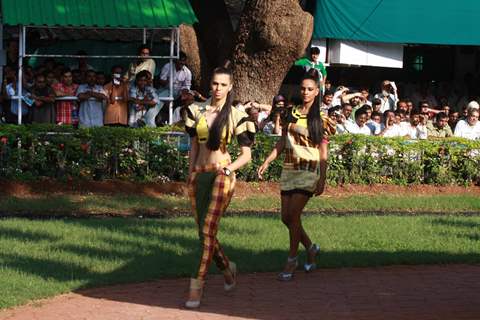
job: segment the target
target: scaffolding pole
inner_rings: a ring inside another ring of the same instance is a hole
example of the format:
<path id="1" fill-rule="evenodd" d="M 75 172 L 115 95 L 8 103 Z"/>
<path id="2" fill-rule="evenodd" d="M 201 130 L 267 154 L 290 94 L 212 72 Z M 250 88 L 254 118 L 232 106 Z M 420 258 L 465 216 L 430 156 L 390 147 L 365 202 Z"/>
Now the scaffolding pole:
<path id="1" fill-rule="evenodd" d="M 3 22 L 0 16 L 0 50 L 2 51 L 4 50 L 3 41 L 4 43 L 3 34 Z M 4 67 L 1 63 L 0 65 L 0 83 L 3 83 L 3 71 Z M 6 61 L 5 62 L 6 64 Z"/>
<path id="2" fill-rule="evenodd" d="M 134 58 L 136 59 L 145 58 L 144 56 L 130 55 L 80 55 L 58 54 L 25 54 L 24 57 L 32 57 L 53 58 L 96 58 L 101 59 L 122 58 Z M 167 59 L 171 56 L 149 56 L 149 58 L 156 59 Z"/>
<path id="3" fill-rule="evenodd" d="M 17 121 L 20 126 L 22 123 L 23 110 L 22 105 L 23 77 L 23 58 L 24 54 L 25 36 L 25 27 L 21 25 L 19 27 L 19 45 L 18 68 L 18 75 L 17 84 L 16 97 L 18 105 L 17 108 Z"/>
<path id="4" fill-rule="evenodd" d="M 174 27 L 171 31 L 170 44 L 170 52 L 169 67 L 170 67 L 169 74 L 169 97 L 173 102 L 173 71 L 174 65 L 173 67 L 174 62 L 172 56 L 173 58 L 174 52 L 174 45 L 175 33 L 175 29 Z M 169 104 L 169 124 L 171 125 L 173 122 L 173 103 L 171 102 Z"/>

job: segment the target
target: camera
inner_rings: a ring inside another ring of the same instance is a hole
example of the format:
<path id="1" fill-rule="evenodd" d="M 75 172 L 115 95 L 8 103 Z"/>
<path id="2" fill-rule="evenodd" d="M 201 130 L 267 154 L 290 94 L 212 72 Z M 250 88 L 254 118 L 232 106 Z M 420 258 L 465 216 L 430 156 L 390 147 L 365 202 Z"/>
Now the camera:
<path id="1" fill-rule="evenodd" d="M 141 118 L 136 121 L 137 127 L 141 128 L 142 127 L 146 126 L 146 123 L 143 117 Z"/>

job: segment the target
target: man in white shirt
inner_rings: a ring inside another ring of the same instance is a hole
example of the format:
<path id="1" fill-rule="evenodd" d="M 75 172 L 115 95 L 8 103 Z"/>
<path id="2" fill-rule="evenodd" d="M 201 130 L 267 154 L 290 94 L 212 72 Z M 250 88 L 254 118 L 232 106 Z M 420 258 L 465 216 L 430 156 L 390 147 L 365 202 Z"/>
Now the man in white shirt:
<path id="1" fill-rule="evenodd" d="M 130 82 L 134 81 L 137 74 L 143 70 L 147 70 L 152 76 L 152 79 L 155 75 L 156 65 L 153 59 L 149 58 L 150 54 L 150 49 L 147 45 L 142 45 L 138 50 L 138 55 L 142 57 L 142 58 L 136 61 L 131 63 L 125 76 L 126 79 Z"/>
<path id="2" fill-rule="evenodd" d="M 383 115 L 384 120 L 384 124 L 382 124 L 381 131 L 378 135 L 385 137 L 398 137 L 402 136 L 402 130 L 400 126 L 396 124 L 395 123 L 395 115 L 393 111 L 386 110 Z"/>
<path id="3" fill-rule="evenodd" d="M 421 115 L 417 112 L 415 112 L 411 114 L 410 119 L 410 124 L 409 126 L 405 126 L 402 133 L 402 136 L 406 136 L 407 138 L 414 139 L 427 139 L 428 134 L 426 126 L 423 122 L 426 120 L 422 119 L 421 120 Z"/>
<path id="4" fill-rule="evenodd" d="M 349 133 L 356 134 L 371 135 L 371 131 L 369 127 L 366 125 L 367 119 L 367 112 L 365 108 L 361 108 L 356 111 L 355 116 L 355 123 L 352 124 L 347 121 L 346 128 Z"/>
<path id="5" fill-rule="evenodd" d="M 454 137 L 460 137 L 473 140 L 480 139 L 480 130 L 479 113 L 479 109 L 473 108 L 469 108 L 467 112 L 467 116 L 466 120 L 459 120 L 455 128 Z"/>
<path id="6" fill-rule="evenodd" d="M 104 109 L 103 102 L 107 100 L 106 92 L 102 86 L 96 84 L 96 72 L 90 69 L 86 74 L 86 84 L 83 84 L 78 87 L 76 94 L 80 102 L 79 123 L 80 127 L 87 128 L 103 126 L 104 122 Z"/>
<path id="7" fill-rule="evenodd" d="M 351 129 L 355 122 L 351 119 L 352 109 L 353 111 L 352 106 L 348 103 L 346 103 L 342 105 L 341 109 L 340 114 L 337 118 L 337 133 L 341 134 L 342 133 L 350 133 L 349 127 Z"/>
<path id="8" fill-rule="evenodd" d="M 169 83 L 170 71 L 173 67 L 173 97 L 176 98 L 179 96 L 181 88 L 191 90 L 192 75 L 191 71 L 185 66 L 187 57 L 184 52 L 180 52 L 179 59 L 175 60 L 173 64 L 168 63 L 164 65 L 161 71 L 160 76 L 159 82 L 163 87 L 168 88 Z M 163 96 L 162 92 L 158 94 Z M 162 91 L 165 92 L 165 90 Z"/>
<path id="9" fill-rule="evenodd" d="M 382 87 L 381 85 L 382 92 L 375 95 L 375 99 L 376 97 L 382 101 L 382 105 L 380 109 L 380 112 L 384 112 L 388 110 L 392 110 L 393 111 L 395 110 L 398 99 L 398 91 L 394 82 L 393 81 L 391 82 L 387 80 L 386 80 L 382 82 Z"/>
<path id="10" fill-rule="evenodd" d="M 336 134 L 340 134 L 347 133 L 344 124 L 346 120 L 345 116 L 340 112 L 341 107 L 339 106 L 334 106 L 328 109 L 328 116 L 336 125 Z"/>
<path id="11" fill-rule="evenodd" d="M 348 103 L 343 103 L 345 104 L 342 104 L 341 112 L 345 119 L 353 124 L 354 123 L 351 117 L 353 110 L 353 109 L 352 105 Z"/>

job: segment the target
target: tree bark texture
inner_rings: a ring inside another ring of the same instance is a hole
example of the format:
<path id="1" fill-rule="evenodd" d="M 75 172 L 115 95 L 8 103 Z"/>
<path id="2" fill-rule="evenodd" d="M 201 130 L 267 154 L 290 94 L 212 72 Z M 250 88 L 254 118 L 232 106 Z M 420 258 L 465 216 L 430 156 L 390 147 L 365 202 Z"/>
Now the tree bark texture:
<path id="1" fill-rule="evenodd" d="M 303 55 L 312 35 L 313 29 L 313 17 L 302 9 L 297 0 L 247 0 L 238 26 L 232 58 L 234 81 L 235 98 L 244 102 L 248 100 L 256 100 L 262 103 L 271 103 L 273 96 L 277 94 L 284 78 L 294 61 Z"/>
<path id="2" fill-rule="evenodd" d="M 208 89 L 211 73 L 214 68 L 223 64 L 226 59 L 229 59 L 232 51 L 234 34 L 233 29 L 227 9 L 224 0 L 190 0 L 193 9 L 199 21 L 194 27 L 197 40 L 197 45 L 193 44 L 193 36 L 188 39 L 189 44 L 185 43 L 184 48 L 192 47 L 193 48 L 198 47 L 198 53 L 194 52 L 185 52 L 189 55 L 196 55 L 193 60 L 199 59 L 199 63 L 195 62 L 201 67 L 199 71 L 193 70 L 195 84 L 197 84 L 199 89 L 205 93 Z"/>
<path id="3" fill-rule="evenodd" d="M 193 27 L 189 25 L 180 25 L 180 50 L 187 54 L 187 67 L 191 70 L 192 74 L 192 87 L 198 89 L 202 88 L 202 70 L 207 70 L 208 68 L 207 60 L 204 54 L 204 50 L 201 49 L 202 47 L 201 43 L 199 43 L 196 33 Z"/>

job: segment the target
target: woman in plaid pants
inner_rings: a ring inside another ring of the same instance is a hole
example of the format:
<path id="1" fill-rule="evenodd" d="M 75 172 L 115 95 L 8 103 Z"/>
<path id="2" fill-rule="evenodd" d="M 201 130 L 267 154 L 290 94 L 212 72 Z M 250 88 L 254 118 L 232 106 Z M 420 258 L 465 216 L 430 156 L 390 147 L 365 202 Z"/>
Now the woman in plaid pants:
<path id="1" fill-rule="evenodd" d="M 206 276 L 210 264 L 213 258 L 216 265 L 223 273 L 225 278 L 224 289 L 228 291 L 234 289 L 236 282 L 236 265 L 228 259 L 224 253 L 216 236 L 219 226 L 220 219 L 228 206 L 233 193 L 235 182 L 235 171 L 251 161 L 251 151 L 250 147 L 254 142 L 255 127 L 246 114 L 238 110 L 232 106 L 232 75 L 229 69 L 221 67 L 214 70 L 211 83 L 212 98 L 203 103 L 190 105 L 184 112 L 186 130 L 190 135 L 192 142 L 189 171 L 189 194 L 200 238 L 199 265 L 190 283 L 189 298 L 185 305 L 188 308 L 196 308 L 200 305 Z M 241 154 L 232 162 L 226 146 L 235 136 L 241 148 Z"/>

